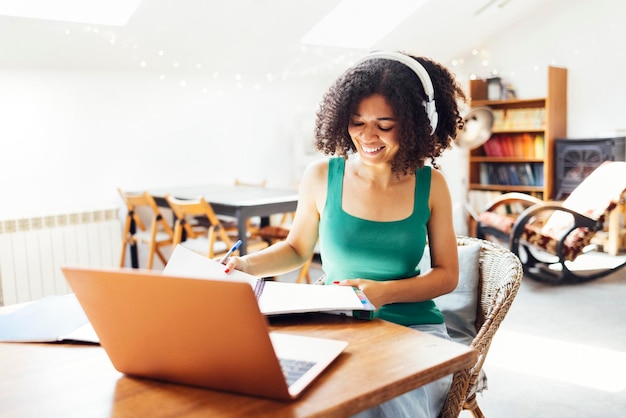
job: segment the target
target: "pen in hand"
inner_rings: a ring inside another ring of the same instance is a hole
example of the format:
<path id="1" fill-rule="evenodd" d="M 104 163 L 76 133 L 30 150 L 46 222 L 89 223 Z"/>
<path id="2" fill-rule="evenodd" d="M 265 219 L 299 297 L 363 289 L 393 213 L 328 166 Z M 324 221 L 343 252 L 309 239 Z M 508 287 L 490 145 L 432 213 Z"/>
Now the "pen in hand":
<path id="1" fill-rule="evenodd" d="M 242 244 L 242 240 L 238 240 L 229 250 L 220 260 L 219 263 L 221 264 L 225 264 L 228 259 Z"/>

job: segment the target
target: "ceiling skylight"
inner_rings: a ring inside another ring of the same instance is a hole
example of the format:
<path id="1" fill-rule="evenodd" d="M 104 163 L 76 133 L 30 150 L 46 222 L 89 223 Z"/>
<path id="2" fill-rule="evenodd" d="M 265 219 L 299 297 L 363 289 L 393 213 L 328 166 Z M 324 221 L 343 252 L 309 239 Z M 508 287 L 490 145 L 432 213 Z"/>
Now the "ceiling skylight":
<path id="1" fill-rule="evenodd" d="M 317 23 L 315 27 L 302 38 L 301 42 L 305 44 L 327 46 L 366 49 L 370 47 L 387 35 L 403 21 L 416 11 L 421 6 L 428 0 L 388 0 L 384 2 L 377 0 L 341 0 L 334 9 Z"/>
<path id="2" fill-rule="evenodd" d="M 103 25 L 124 26 L 136 10 L 141 0 L 0 0 L 0 15 L 40 19 L 93 24 Z"/>

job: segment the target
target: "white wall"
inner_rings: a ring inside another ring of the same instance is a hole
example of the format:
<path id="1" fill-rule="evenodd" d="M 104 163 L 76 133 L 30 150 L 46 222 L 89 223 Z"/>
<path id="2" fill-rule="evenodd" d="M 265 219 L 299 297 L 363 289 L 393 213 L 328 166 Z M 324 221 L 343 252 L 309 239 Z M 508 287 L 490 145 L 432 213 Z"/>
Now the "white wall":
<path id="1" fill-rule="evenodd" d="M 510 82 L 522 98 L 544 97 L 547 91 L 546 76 L 548 65 L 568 68 L 568 137 L 593 137 L 626 129 L 626 84 L 623 79 L 626 69 L 626 3 L 621 0 L 604 0 L 596 2 L 581 0 L 566 1 L 561 8 L 558 3 L 552 5 L 553 9 L 539 9 L 534 17 L 494 39 L 476 57 L 469 54 L 465 64 L 459 67 L 463 74 L 475 73 L 481 77 L 487 77 L 495 69 L 505 81 Z M 481 65 L 484 58 L 490 63 L 486 66 Z"/>
<path id="2" fill-rule="evenodd" d="M 234 82 L 187 76 L 184 88 L 179 81 L 160 80 L 158 74 L 138 72 L 107 72 L 22 69 L 0 71 L 0 112 L 3 116 L 0 131 L 2 150 L 0 154 L 0 193 L 3 197 L 0 206 L 0 217 L 18 214 L 34 214 L 120 203 L 115 188 L 119 186 L 127 190 L 213 182 L 232 183 L 236 177 L 248 180 L 263 179 L 276 186 L 291 186 L 298 180 L 301 161 L 294 158 L 312 138 L 314 112 L 324 90 L 298 80 L 267 83 L 257 89 L 252 86 L 238 88 Z"/>
<path id="3" fill-rule="evenodd" d="M 232 81 L 189 76 L 183 88 L 178 80 L 161 80 L 158 75 L 147 72 L 124 72 L 65 70 L 43 69 L 0 69 L 0 145 L 0 217 L 89 207 L 119 202 L 115 190 L 118 185 L 128 190 L 216 181 L 230 183 L 235 178 L 266 178 L 271 185 L 290 185 L 297 181 L 304 162 L 302 148 L 312 130 L 315 108 L 331 81 L 306 78 L 264 83 L 258 90 L 249 85 L 239 88 Z M 552 10 L 539 10 L 533 19 L 479 48 L 485 52 L 474 57 L 469 50 L 463 64 L 452 68 L 464 85 L 472 73 L 485 77 L 494 69 L 515 87 L 520 97 L 545 96 L 545 78 L 547 65 L 565 66 L 569 69 L 568 132 L 569 137 L 593 136 L 626 128 L 626 85 L 623 81 L 626 59 L 623 42 L 626 38 L 626 5 L 620 0 L 591 1 L 567 1 L 569 7 Z M 465 196 L 466 169 L 463 153 L 456 150 L 440 161 L 449 182 L 457 208 L 462 206 Z M 485 57 L 490 61 L 487 67 L 480 63 Z"/>

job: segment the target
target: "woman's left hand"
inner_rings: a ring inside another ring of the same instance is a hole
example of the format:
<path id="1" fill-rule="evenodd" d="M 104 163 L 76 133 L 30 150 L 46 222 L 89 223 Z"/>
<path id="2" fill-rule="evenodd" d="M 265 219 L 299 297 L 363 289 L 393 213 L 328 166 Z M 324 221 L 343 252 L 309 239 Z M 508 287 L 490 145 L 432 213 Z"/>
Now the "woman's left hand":
<path id="1" fill-rule="evenodd" d="M 379 281 L 364 279 L 350 279 L 339 282 L 332 283 L 336 285 L 356 287 L 364 293 L 368 299 L 377 309 L 388 302 L 385 302 L 384 283 Z"/>

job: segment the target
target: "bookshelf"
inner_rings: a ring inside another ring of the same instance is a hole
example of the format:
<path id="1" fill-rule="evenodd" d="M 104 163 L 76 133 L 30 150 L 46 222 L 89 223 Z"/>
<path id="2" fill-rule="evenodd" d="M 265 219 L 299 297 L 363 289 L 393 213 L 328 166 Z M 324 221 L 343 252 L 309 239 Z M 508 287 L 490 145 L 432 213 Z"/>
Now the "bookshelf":
<path id="1" fill-rule="evenodd" d="M 494 194 L 508 192 L 519 192 L 531 194 L 544 200 L 552 199 L 555 193 L 554 170 L 555 161 L 554 150 L 555 138 L 566 137 L 567 119 L 567 69 L 548 66 L 547 97 L 529 99 L 487 100 L 487 80 L 470 80 L 471 107 L 489 106 L 494 114 L 494 124 L 491 137 L 485 144 L 471 151 L 469 158 L 469 185 L 470 195 L 475 191 L 483 191 L 492 198 Z"/>

